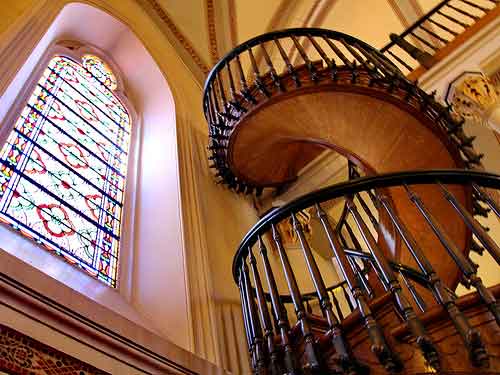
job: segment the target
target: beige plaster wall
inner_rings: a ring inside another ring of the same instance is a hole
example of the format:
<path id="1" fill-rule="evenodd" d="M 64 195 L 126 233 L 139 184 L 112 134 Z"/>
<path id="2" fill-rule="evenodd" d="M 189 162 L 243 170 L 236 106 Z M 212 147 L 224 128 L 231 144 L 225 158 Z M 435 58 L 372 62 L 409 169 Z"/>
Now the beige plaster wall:
<path id="1" fill-rule="evenodd" d="M 130 0 L 91 0 L 84 2 L 110 13 L 128 26 L 153 58 L 169 85 L 175 106 L 175 135 L 176 139 L 178 179 L 176 183 L 165 185 L 164 191 L 154 198 L 160 202 L 176 194 L 180 197 L 181 211 L 168 212 L 181 226 L 181 248 L 172 249 L 173 243 L 161 232 L 169 231 L 171 227 L 158 218 L 154 205 L 149 205 L 152 215 L 139 216 L 143 226 L 157 226 L 158 236 L 141 244 L 157 251 L 156 256 L 163 262 L 168 262 L 168 254 L 161 250 L 177 251 L 182 254 L 183 264 L 176 265 L 172 272 L 181 273 L 176 280 L 178 286 L 168 282 L 169 274 L 157 274 L 154 281 L 163 287 L 154 295 L 148 295 L 148 283 L 141 286 L 144 293 L 136 292 L 134 298 L 139 305 L 157 303 L 170 305 L 185 304 L 187 308 L 154 309 L 148 308 L 147 315 L 142 308 L 138 310 L 147 320 L 164 324 L 167 328 L 158 330 L 175 343 L 215 363 L 220 363 L 223 340 L 217 335 L 218 331 L 214 299 L 220 296 L 229 296 L 234 302 L 238 294 L 232 283 L 230 267 L 235 248 L 244 233 L 255 221 L 255 216 L 248 202 L 213 184 L 213 179 L 208 171 L 205 151 L 207 136 L 206 123 L 201 110 L 202 89 L 158 27 L 150 18 L 138 2 Z M 25 13 L 14 13 L 9 9 L 20 1 L 8 0 L 3 2 L 0 11 L 0 31 L 6 30 L 0 37 L 0 52 L 10 59 L 0 66 L 1 75 L 0 90 L 4 91 L 60 9 L 68 2 L 64 0 L 34 1 L 23 1 Z M 139 265 L 135 272 L 146 273 L 155 272 L 153 267 Z M 166 174 L 173 172 L 163 168 L 157 172 Z M 25 29 L 23 36 L 19 32 L 31 22 L 29 30 Z M 151 156 L 149 162 L 162 162 Z M 132 337 L 129 339 L 141 341 L 142 337 Z M 164 145 L 167 154 L 172 152 Z M 111 330 L 114 322 L 108 321 Z M 174 183 L 176 178 L 174 172 L 172 178 Z"/>

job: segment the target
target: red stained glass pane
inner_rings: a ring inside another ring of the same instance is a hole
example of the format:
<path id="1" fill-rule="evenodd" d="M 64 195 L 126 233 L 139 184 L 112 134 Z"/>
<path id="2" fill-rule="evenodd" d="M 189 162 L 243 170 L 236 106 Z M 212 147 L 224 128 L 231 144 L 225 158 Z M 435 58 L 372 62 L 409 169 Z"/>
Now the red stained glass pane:
<path id="1" fill-rule="evenodd" d="M 111 286 L 116 287 L 121 223 L 130 136 L 130 120 L 127 110 L 112 91 L 116 88 L 116 79 L 107 65 L 94 55 L 85 55 L 81 65 L 66 57 L 57 56 L 52 59 L 18 119 L 0 153 L 0 220 L 9 225 L 34 241 Z"/>

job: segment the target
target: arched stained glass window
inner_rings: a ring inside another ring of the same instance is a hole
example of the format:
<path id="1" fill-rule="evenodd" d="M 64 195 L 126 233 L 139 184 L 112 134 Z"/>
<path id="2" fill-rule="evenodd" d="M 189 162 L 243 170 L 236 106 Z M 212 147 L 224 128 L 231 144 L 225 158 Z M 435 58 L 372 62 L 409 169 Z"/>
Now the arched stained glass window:
<path id="1" fill-rule="evenodd" d="M 117 87 L 116 79 L 108 65 L 94 55 L 85 55 L 80 63 L 64 56 L 55 56 L 49 63 L 0 152 L 0 220 L 99 279 L 111 286 L 116 287 L 120 234 L 131 127 L 131 122 L 127 110 L 113 92 Z"/>

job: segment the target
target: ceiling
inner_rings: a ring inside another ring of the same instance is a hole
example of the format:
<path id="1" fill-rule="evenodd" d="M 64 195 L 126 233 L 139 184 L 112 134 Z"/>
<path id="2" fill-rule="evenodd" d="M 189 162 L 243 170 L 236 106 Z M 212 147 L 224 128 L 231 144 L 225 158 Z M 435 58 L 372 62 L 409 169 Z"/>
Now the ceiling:
<path id="1" fill-rule="evenodd" d="M 318 27 L 336 30 L 355 36 L 378 48 L 389 42 L 389 33 L 400 33 L 438 3 L 440 0 L 245 0 L 143 0 L 142 2 L 151 8 L 150 12 L 154 12 L 161 27 L 165 29 L 175 47 L 179 49 L 180 55 L 199 81 L 203 82 L 208 72 L 215 63 L 235 46 L 253 37 L 270 31 L 293 27 Z"/>

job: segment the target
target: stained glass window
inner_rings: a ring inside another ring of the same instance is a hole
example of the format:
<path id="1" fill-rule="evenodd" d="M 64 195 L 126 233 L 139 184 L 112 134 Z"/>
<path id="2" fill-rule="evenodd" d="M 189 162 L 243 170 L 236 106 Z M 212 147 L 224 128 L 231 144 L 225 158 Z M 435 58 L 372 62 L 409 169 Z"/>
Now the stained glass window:
<path id="1" fill-rule="evenodd" d="M 85 55 L 81 64 L 65 56 L 55 56 L 49 63 L 0 152 L 0 220 L 56 254 L 61 256 L 112 287 L 116 287 L 121 225 L 131 126 L 129 114 L 124 106 L 112 91 L 116 88 L 116 79 L 107 65 L 94 55 Z"/>

